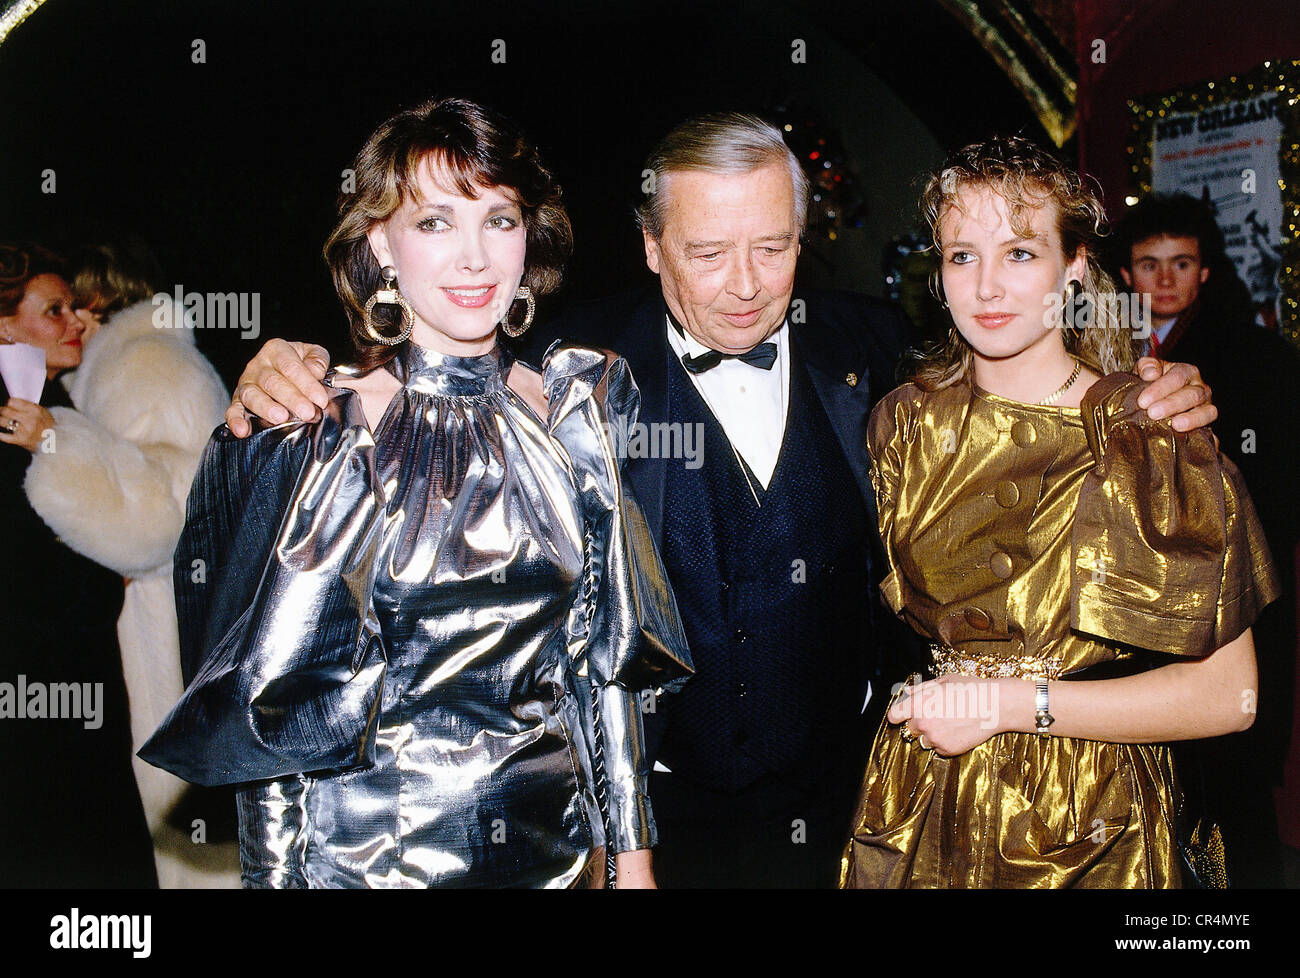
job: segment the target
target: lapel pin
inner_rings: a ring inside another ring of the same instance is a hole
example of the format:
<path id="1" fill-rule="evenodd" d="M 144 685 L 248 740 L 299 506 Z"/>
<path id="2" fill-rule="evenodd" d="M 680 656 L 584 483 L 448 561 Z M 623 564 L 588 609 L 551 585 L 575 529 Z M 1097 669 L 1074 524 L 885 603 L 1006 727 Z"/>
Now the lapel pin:
<path id="1" fill-rule="evenodd" d="M 850 372 L 845 378 L 845 382 L 851 387 L 855 387 L 858 383 L 859 379 L 857 374 Z"/>

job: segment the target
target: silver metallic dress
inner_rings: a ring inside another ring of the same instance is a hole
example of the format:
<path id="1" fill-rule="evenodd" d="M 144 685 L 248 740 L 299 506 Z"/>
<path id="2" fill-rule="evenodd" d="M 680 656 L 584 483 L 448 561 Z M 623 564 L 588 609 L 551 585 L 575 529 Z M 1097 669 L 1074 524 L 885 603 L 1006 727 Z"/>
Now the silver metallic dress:
<path id="1" fill-rule="evenodd" d="M 655 845 L 642 736 L 640 690 L 679 685 L 691 667 L 676 607 L 643 516 L 623 484 L 611 434 L 635 422 L 639 396 L 624 361 L 600 351 L 555 345 L 542 363 L 549 417 L 541 419 L 504 383 L 511 359 L 501 350 L 475 358 L 449 357 L 409 344 L 388 367 L 403 384 L 372 435 L 355 394 L 335 387 L 322 421 L 266 427 L 242 442 L 220 428 L 209 445 L 190 498 L 187 525 L 175 558 L 183 653 L 198 671 L 175 709 L 140 753 L 146 760 L 202 784 L 237 784 L 244 883 L 248 887 L 571 886 L 607 837 L 597 794 L 605 787 L 612 852 Z"/>

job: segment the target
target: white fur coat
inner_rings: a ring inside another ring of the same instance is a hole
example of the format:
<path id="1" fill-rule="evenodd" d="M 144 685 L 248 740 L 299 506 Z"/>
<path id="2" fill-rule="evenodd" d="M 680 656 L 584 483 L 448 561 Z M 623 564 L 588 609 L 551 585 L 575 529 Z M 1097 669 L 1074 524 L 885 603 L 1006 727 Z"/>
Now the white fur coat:
<path id="1" fill-rule="evenodd" d="M 184 523 L 187 496 L 204 447 L 213 429 L 221 422 L 229 398 L 217 373 L 197 349 L 191 329 L 154 327 L 152 302 L 144 301 L 113 315 L 91 339 L 68 390 L 76 410 L 55 407 L 54 451 L 34 453 L 24 486 L 32 506 L 68 547 L 129 578 L 118 628 L 134 749 L 138 749 L 176 703 L 182 693 L 177 626 L 171 571 L 172 555 Z M 133 757 L 134 771 L 154 841 L 160 887 L 238 886 L 237 854 L 220 846 L 195 846 L 189 836 L 168 825 L 167 817 L 186 787 L 180 780 Z"/>
<path id="2" fill-rule="evenodd" d="M 170 571 L 172 553 L 183 527 L 185 503 L 204 445 L 222 419 L 228 397 L 218 374 L 197 349 L 191 329 L 160 329 L 153 325 L 154 305 L 145 300 L 115 314 L 92 338 L 69 389 L 76 410 L 55 407 L 55 451 L 35 453 L 24 484 L 33 508 L 70 548 L 131 579 Z"/>

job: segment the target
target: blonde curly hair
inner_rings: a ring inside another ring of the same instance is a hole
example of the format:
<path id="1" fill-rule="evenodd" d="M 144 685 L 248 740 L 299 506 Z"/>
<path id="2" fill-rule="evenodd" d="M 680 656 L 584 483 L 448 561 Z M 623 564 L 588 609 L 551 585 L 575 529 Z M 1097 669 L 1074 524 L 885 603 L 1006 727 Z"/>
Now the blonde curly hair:
<path id="1" fill-rule="evenodd" d="M 1012 229 L 1019 235 L 1032 236 L 1032 213 L 1049 202 L 1057 203 L 1058 229 L 1067 262 L 1086 247 L 1087 260 L 1078 300 L 1091 302 L 1091 323 L 1085 328 L 1066 327 L 1063 334 L 1067 351 L 1101 375 L 1132 368 L 1141 350 L 1131 328 L 1119 320 L 1114 282 L 1099 264 L 1100 240 L 1108 231 L 1104 209 L 1097 195 L 1079 174 L 1027 139 L 1015 136 L 994 138 L 964 147 L 951 156 L 928 181 L 921 198 L 921 208 L 930 229 L 936 254 L 941 251 L 940 222 L 950 208 L 961 208 L 960 192 L 973 187 L 986 187 L 1006 200 Z M 973 350 L 954 325 L 947 340 L 913 355 L 909 372 L 913 381 L 925 390 L 939 390 L 966 378 L 973 362 Z M 931 278 L 937 296 L 942 300 L 938 268 Z"/>

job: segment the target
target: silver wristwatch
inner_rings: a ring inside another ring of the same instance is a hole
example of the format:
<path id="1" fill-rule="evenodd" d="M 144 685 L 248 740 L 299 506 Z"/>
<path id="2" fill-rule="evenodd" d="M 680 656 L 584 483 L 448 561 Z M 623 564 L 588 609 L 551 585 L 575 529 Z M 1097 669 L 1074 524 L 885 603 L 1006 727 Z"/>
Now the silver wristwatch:
<path id="1" fill-rule="evenodd" d="M 1035 731 L 1044 738 L 1050 735 L 1049 729 L 1056 719 L 1048 712 L 1048 682 L 1045 678 L 1035 682 Z"/>

